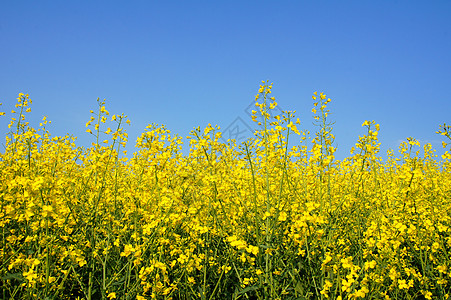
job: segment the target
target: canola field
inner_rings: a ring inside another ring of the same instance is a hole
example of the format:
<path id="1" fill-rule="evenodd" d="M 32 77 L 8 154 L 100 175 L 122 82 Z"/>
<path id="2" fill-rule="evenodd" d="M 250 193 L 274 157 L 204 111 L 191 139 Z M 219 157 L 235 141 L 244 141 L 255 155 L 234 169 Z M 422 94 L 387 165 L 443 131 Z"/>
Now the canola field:
<path id="1" fill-rule="evenodd" d="M 313 135 L 300 130 L 299 120 L 289 110 L 272 119 L 269 112 L 278 105 L 271 95 L 272 84 L 263 81 L 255 98 L 254 121 L 260 124 L 255 136 L 240 144 L 233 141 L 221 142 L 220 127 L 195 128 L 188 138 L 189 154 L 181 154 L 182 138 L 157 124 L 150 124 L 136 141 L 137 150 L 129 159 L 122 155 L 128 137 L 123 125 L 129 122 L 125 115 L 110 115 L 104 101 L 98 100 L 98 108 L 86 125 L 94 141 L 91 147 L 79 147 L 72 136 L 51 136 L 46 118 L 36 128 L 27 122 L 31 101 L 28 95 L 19 94 L 4 147 L 0 154 L 0 299 L 354 299 L 448 299 L 451 288 L 451 209 L 451 154 L 447 152 L 439 158 L 429 144 L 421 145 L 413 138 L 408 138 L 394 151 L 389 151 L 385 160 L 380 159 L 378 136 L 379 125 L 372 121 L 365 121 L 349 157 L 338 161 L 334 156 L 334 137 L 326 106 L 331 100 L 322 93 L 314 93 L 312 111 L 317 130 Z M 451 128 L 445 124 L 438 129 L 445 148 L 449 146 Z M 295 147 L 288 147 L 288 141 L 295 141 Z"/>

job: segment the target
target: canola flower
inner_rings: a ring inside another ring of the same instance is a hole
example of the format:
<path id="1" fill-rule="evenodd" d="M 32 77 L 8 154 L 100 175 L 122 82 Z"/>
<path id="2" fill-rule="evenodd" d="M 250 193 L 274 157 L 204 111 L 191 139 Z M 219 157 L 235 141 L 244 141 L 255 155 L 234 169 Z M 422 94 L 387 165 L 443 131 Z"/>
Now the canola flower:
<path id="1" fill-rule="evenodd" d="M 363 121 L 364 134 L 359 137 L 349 157 L 341 161 L 335 158 L 333 127 L 329 119 L 328 104 L 332 101 L 323 93 L 314 93 L 312 114 L 318 129 L 314 136 L 299 129 L 300 122 L 290 110 L 272 118 L 270 111 L 278 106 L 271 94 L 272 84 L 264 80 L 259 88 L 251 118 L 260 126 L 254 137 L 238 145 L 235 141 L 221 142 L 220 128 L 209 124 L 205 129 L 195 128 L 188 137 L 190 148 L 188 156 L 181 153 L 182 137 L 172 134 L 164 125 L 150 124 L 136 141 L 137 150 L 130 159 L 120 155 L 129 139 L 123 124 L 131 124 L 126 115 L 110 115 L 103 100 L 97 99 L 98 108 L 86 124 L 87 131 L 95 139 L 90 148 L 77 147 L 72 136 L 52 136 L 46 128 L 50 123 L 45 116 L 36 129 L 25 120 L 32 103 L 28 94 L 19 94 L 10 123 L 4 151 L 0 155 L 0 223 L 1 227 L 0 262 L 0 299 L 373 299 L 448 299 L 450 287 L 450 249 L 451 155 L 448 151 L 438 159 L 430 144 L 422 145 L 410 136 L 400 146 L 398 152 L 389 151 L 385 162 L 378 156 L 380 145 L 378 139 L 379 125 L 372 121 Z M 451 128 L 444 123 L 437 133 L 451 141 Z M 296 147 L 288 148 L 288 140 L 298 140 Z M 449 147 L 449 141 L 443 141 L 443 148 Z"/>

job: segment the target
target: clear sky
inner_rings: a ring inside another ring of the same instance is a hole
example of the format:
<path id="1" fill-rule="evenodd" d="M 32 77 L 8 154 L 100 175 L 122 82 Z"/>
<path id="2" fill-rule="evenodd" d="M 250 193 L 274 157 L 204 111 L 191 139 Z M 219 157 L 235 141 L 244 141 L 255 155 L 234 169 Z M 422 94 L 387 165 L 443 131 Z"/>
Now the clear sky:
<path id="1" fill-rule="evenodd" d="M 442 137 L 434 133 L 440 124 L 451 122 L 451 1 L 150 1 L 0 1 L 0 101 L 8 115 L 0 118 L 2 145 L 13 106 L 19 92 L 28 93 L 33 101 L 31 123 L 37 125 L 44 114 L 53 122 L 49 128 L 54 135 L 72 134 L 78 137 L 78 144 L 86 146 L 94 139 L 86 131 L 85 123 L 90 119 L 89 109 L 96 109 L 96 98 L 106 99 L 110 114 L 126 113 L 133 124 L 126 127 L 130 140 L 128 150 L 132 151 L 136 138 L 150 122 L 165 124 L 171 131 L 185 137 L 193 127 L 204 127 L 209 123 L 219 125 L 224 131 L 231 124 L 245 130 L 252 123 L 245 110 L 253 101 L 262 79 L 273 82 L 273 95 L 283 110 L 296 110 L 303 129 L 312 130 L 312 95 L 314 91 L 323 92 L 332 99 L 330 106 L 338 150 L 337 157 L 343 159 L 364 131 L 361 125 L 365 120 L 374 120 L 381 125 L 380 139 L 384 153 L 388 148 L 397 149 L 400 142 L 411 136 L 441 151 Z"/>

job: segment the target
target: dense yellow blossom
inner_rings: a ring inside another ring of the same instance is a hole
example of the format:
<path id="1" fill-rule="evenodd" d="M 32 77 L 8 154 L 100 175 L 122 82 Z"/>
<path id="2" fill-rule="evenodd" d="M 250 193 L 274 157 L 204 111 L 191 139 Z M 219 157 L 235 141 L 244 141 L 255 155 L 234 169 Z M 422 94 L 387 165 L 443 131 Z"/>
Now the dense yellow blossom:
<path id="1" fill-rule="evenodd" d="M 293 299 L 432 299 L 448 299 L 450 287 L 451 216 L 449 208 L 451 204 L 451 155 L 448 151 L 439 159 L 430 145 L 409 137 L 401 143 L 397 153 L 390 149 L 384 162 L 379 155 L 379 126 L 375 121 L 363 120 L 363 134 L 357 137 L 350 156 L 340 161 L 335 158 L 336 147 L 332 124 L 328 119 L 330 99 L 323 93 L 313 93 L 313 120 L 318 129 L 313 136 L 302 130 L 300 121 L 290 110 L 274 117 L 270 112 L 279 105 L 271 95 L 273 84 L 263 80 L 256 98 L 252 119 L 261 125 L 255 136 L 238 145 L 233 139 L 223 143 L 219 125 L 194 128 L 187 138 L 190 148 L 187 156 L 181 153 L 182 137 L 173 134 L 164 125 L 150 124 L 136 140 L 136 152 L 129 158 L 122 155 L 129 136 L 123 125 L 130 123 L 126 115 L 115 114 L 110 117 L 104 100 L 97 99 L 98 108 L 84 125 L 93 140 L 91 148 L 78 147 L 71 136 L 52 136 L 46 127 L 50 122 L 44 117 L 37 130 L 25 121 L 32 102 L 28 94 L 20 94 L 13 110 L 4 150 L 0 155 L 1 297 L 8 299 Z M 437 133 L 449 140 L 442 145 L 448 147 L 451 128 L 444 123 Z M 297 142 L 293 148 L 287 146 L 294 137 Z"/>

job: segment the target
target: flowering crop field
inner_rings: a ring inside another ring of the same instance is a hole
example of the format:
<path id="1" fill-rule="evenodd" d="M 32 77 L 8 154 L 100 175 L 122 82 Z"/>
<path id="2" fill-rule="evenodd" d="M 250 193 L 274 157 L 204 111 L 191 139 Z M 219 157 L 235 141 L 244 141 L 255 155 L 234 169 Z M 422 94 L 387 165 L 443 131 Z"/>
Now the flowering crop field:
<path id="1" fill-rule="evenodd" d="M 0 155 L 0 299 L 382 299 L 449 299 L 451 273 L 451 154 L 447 152 L 438 158 L 430 144 L 421 145 L 413 137 L 400 144 L 398 153 L 389 151 L 385 160 L 379 157 L 378 126 L 373 120 L 363 122 L 364 134 L 358 139 L 348 158 L 337 160 L 334 156 L 334 137 L 326 106 L 331 100 L 322 93 L 313 95 L 313 115 L 318 131 L 311 135 L 298 129 L 299 121 L 290 110 L 272 118 L 269 112 L 278 105 L 271 95 L 272 84 L 264 81 L 258 92 L 252 118 L 260 127 L 253 137 L 240 144 L 233 141 L 221 142 L 220 127 L 195 128 L 188 138 L 190 149 L 188 154 L 181 154 L 182 139 L 161 125 L 150 124 L 136 141 L 137 150 L 130 159 L 121 154 L 127 142 L 127 134 L 122 124 L 129 122 L 125 115 L 109 115 L 104 101 L 98 100 L 98 110 L 85 125 L 96 141 L 89 148 L 76 146 L 72 136 L 50 136 L 45 117 L 36 129 L 26 122 L 31 103 L 28 95 L 19 94 L 4 150 Z M 451 128 L 444 123 L 437 133 L 450 140 Z M 288 140 L 300 141 L 293 147 L 288 147 Z"/>

